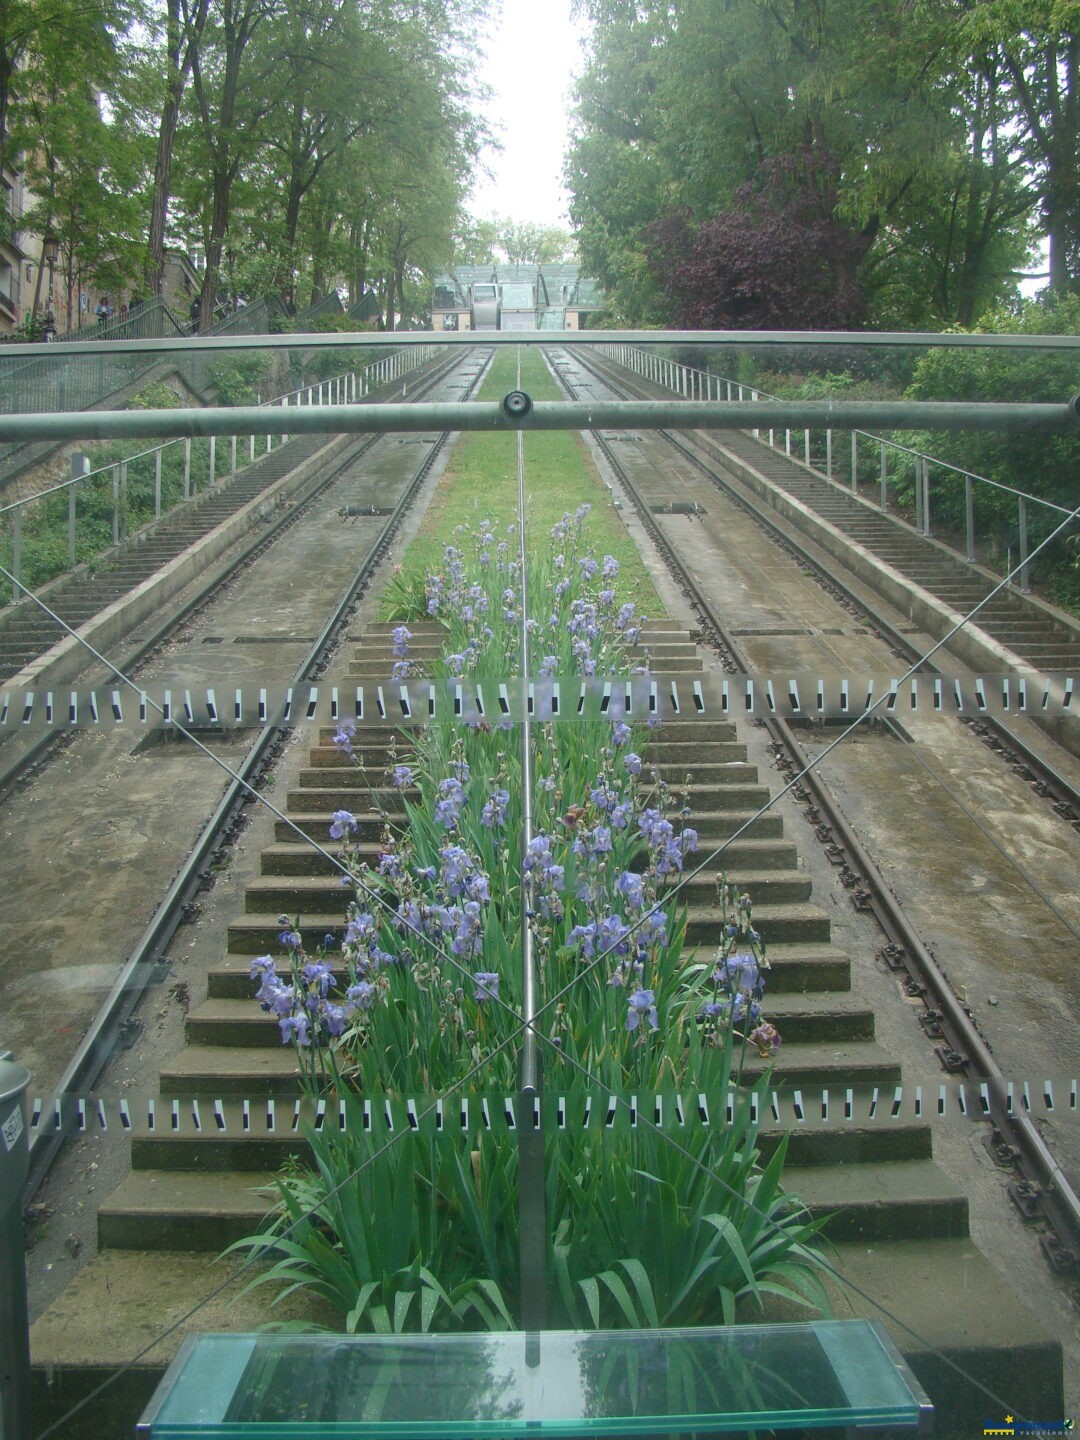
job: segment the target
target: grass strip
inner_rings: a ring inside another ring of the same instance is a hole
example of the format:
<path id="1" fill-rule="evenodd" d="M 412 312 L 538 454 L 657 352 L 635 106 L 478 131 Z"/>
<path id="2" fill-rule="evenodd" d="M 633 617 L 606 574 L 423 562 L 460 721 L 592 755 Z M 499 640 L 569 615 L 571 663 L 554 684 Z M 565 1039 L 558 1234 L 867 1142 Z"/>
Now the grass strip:
<path id="1" fill-rule="evenodd" d="M 526 490 L 526 525 L 530 548 L 548 546 L 551 528 L 585 502 L 593 507 L 585 523 L 584 540 L 601 555 L 612 554 L 620 566 L 620 593 L 636 604 L 638 611 L 654 619 L 665 613 L 639 552 L 597 470 L 582 434 L 569 431 L 528 431 L 523 434 Z M 518 519 L 517 436 L 503 433 L 467 432 L 458 439 L 444 476 L 418 532 L 403 556 L 402 571 L 407 577 L 441 569 L 444 545 L 452 542 L 457 526 L 489 518 L 498 534 Z M 535 401 L 563 399 L 557 384 L 539 352 L 526 346 L 500 348 L 479 392 L 479 399 L 498 400 L 515 387 L 525 389 Z"/>

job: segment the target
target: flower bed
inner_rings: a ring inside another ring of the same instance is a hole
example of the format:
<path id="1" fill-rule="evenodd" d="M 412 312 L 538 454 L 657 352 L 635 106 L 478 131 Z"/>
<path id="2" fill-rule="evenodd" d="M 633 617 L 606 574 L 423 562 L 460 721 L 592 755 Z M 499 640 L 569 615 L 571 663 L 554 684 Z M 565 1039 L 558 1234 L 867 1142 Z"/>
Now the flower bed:
<path id="1" fill-rule="evenodd" d="M 720 878 L 722 942 L 707 955 L 687 954 L 678 885 L 698 847 L 684 807 L 648 759 L 648 735 L 618 714 L 531 727 L 527 756 L 514 718 L 405 732 L 389 763 L 389 781 L 401 791 L 403 814 L 390 817 L 374 864 L 349 843 L 359 824 L 351 811 L 336 811 L 330 834 L 343 842 L 343 878 L 353 891 L 343 944 L 307 948 L 296 917 L 283 917 L 284 966 L 264 955 L 251 967 L 259 998 L 297 1051 L 306 1090 L 339 1096 L 348 1123 L 310 1134 L 315 1169 L 293 1168 L 279 1179 L 277 1208 L 268 1234 L 241 1242 L 240 1249 L 271 1262 L 254 1283 L 312 1286 L 341 1312 L 346 1329 L 499 1328 L 518 1324 L 522 1311 L 519 1148 L 481 1128 L 463 1138 L 424 1130 L 383 1141 L 364 1130 L 363 1100 L 387 1094 L 441 1097 L 515 1094 L 522 1043 L 522 950 L 526 916 L 538 979 L 536 1032 L 547 1091 L 617 1096 L 744 1092 L 727 1125 L 674 1138 L 650 1123 L 545 1132 L 542 1168 L 528 1183 L 543 1187 L 545 1282 L 547 1324 L 577 1328 L 731 1322 L 739 1301 L 773 1292 L 819 1306 L 817 1226 L 780 1184 L 785 1145 L 763 1166 L 743 1075 L 747 1055 L 770 1057 L 781 1038 L 761 1013 L 768 958 L 748 900 Z M 496 678 L 527 670 L 538 688 L 569 675 L 624 675 L 648 662 L 641 617 L 617 596 L 615 561 L 591 554 L 582 539 L 585 508 L 556 525 L 549 546 L 522 577 L 513 534 L 498 535 L 487 522 L 459 534 L 425 584 L 426 612 L 447 628 L 439 674 Z M 395 631 L 396 678 L 412 674 L 407 623 Z M 356 733 L 346 724 L 334 739 L 350 755 Z M 521 593 L 543 598 L 523 622 Z"/>

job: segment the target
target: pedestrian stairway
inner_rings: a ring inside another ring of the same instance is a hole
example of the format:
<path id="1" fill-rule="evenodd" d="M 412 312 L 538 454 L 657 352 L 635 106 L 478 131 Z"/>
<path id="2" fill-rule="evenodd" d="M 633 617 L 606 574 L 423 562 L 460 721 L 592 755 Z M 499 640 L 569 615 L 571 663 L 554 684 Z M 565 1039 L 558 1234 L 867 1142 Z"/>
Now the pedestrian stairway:
<path id="1" fill-rule="evenodd" d="M 853 1123 L 792 1130 L 784 1181 L 826 1225 L 840 1273 L 853 1285 L 835 1290 L 836 1314 L 881 1317 L 938 1407 L 936 1437 L 969 1436 L 985 1420 L 990 1402 L 949 1367 L 951 1361 L 1006 1397 L 1017 1413 L 1062 1414 L 1061 1351 L 1036 1318 L 1020 1309 L 969 1235 L 968 1199 L 934 1162 L 932 1128 L 926 1123 Z M 68 1395 L 109 1365 L 122 1363 L 153 1322 L 168 1320 L 222 1278 L 213 1261 L 230 1241 L 253 1232 L 266 1213 L 265 1191 L 279 1165 L 305 1149 L 302 1137 L 283 1124 L 272 1135 L 238 1127 L 177 1136 L 165 1128 L 132 1137 L 131 1171 L 98 1211 L 99 1253 L 33 1329 L 33 1355 L 39 1374 L 68 1375 Z M 900 1065 L 876 1040 L 875 1014 L 853 988 L 851 958 L 831 943 L 829 913 L 818 904 L 777 813 L 756 814 L 768 796 L 733 722 L 669 721 L 647 735 L 646 761 L 685 798 L 704 851 L 740 831 L 723 856 L 724 870 L 754 898 L 754 924 L 767 937 L 770 968 L 765 1011 L 784 1036 L 773 1070 L 776 1084 L 845 1086 L 899 1081 Z M 240 1104 L 240 1098 L 292 1099 L 298 1089 L 294 1055 L 254 999 L 249 970 L 253 954 L 278 953 L 279 915 L 300 916 L 312 932 L 341 934 L 346 920 L 339 874 L 297 831 L 333 854 L 341 847 L 329 835 L 333 811 L 346 808 L 360 819 L 359 843 L 374 856 L 386 814 L 401 813 L 401 792 L 376 782 L 393 746 L 399 762 L 408 743 L 399 731 L 364 725 L 354 738 L 364 774 L 321 731 L 283 806 L 288 817 L 262 854 L 261 873 L 247 888 L 245 909 L 229 926 L 227 951 L 210 971 L 206 996 L 187 1014 L 185 1047 L 160 1073 L 160 1093 Z M 721 921 L 711 872 L 688 885 L 689 944 L 715 948 Z M 347 675 L 357 683 L 387 678 L 393 662 L 391 626 L 372 626 L 357 649 Z M 266 1292 L 254 1292 L 231 1319 L 216 1307 L 209 1320 L 196 1310 L 154 1359 L 159 1366 L 187 1330 L 251 1327 L 252 1306 L 267 1305 Z M 656 668 L 701 666 L 688 636 L 652 627 L 645 638 Z M 440 638 L 436 626 L 415 624 L 409 657 L 436 654 Z M 771 1154 L 781 1131 L 766 1114 L 760 1143 Z M 100 1334 L 100 1305 L 108 1295 L 108 1339 Z M 294 1297 L 293 1314 L 319 1313 Z"/>

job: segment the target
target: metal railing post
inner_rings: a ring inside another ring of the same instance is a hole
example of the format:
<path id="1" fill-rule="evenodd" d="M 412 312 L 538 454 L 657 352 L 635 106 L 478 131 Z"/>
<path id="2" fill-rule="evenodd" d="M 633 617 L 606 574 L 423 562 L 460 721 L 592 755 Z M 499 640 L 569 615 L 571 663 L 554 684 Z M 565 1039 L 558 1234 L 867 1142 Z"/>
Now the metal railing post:
<path id="1" fill-rule="evenodd" d="M 155 453 L 154 498 L 154 511 L 155 519 L 160 518 L 162 511 L 162 479 L 163 447 L 158 447 Z"/>
<path id="2" fill-rule="evenodd" d="M 851 490 L 853 494 L 858 494 L 858 432 L 853 430 L 851 433 Z"/>
<path id="3" fill-rule="evenodd" d="M 237 443 L 238 437 L 234 435 L 230 437 L 231 443 L 230 449 L 231 451 L 231 474 L 235 476 L 237 469 Z"/>
<path id="4" fill-rule="evenodd" d="M 253 463 L 255 459 L 256 443 L 256 438 L 253 432 L 249 437 L 249 457 L 248 464 Z"/>
<path id="5" fill-rule="evenodd" d="M 17 506 L 12 513 L 13 530 L 12 535 L 12 572 L 13 576 L 12 591 L 12 601 L 16 602 L 20 598 L 21 590 L 21 551 L 22 529 L 22 506 Z"/>
<path id="6" fill-rule="evenodd" d="M 975 559 L 974 532 L 974 493 L 972 477 L 968 474 L 965 478 L 965 520 L 966 542 L 966 560 L 970 563 L 974 563 Z"/>
<path id="7" fill-rule="evenodd" d="M 111 470 L 112 496 L 112 544 L 116 545 L 119 541 L 119 465 L 112 465 Z"/>
<path id="8" fill-rule="evenodd" d="M 1026 500 L 1022 496 L 1018 501 L 1018 519 L 1020 564 L 1019 568 L 1020 588 L 1023 593 L 1028 593 L 1030 587 L 1029 580 L 1027 506 Z"/>
<path id="9" fill-rule="evenodd" d="M 71 484 L 68 493 L 68 566 L 73 568 L 76 562 L 76 530 L 77 484 Z M 89 457 L 83 453 L 76 452 L 71 455 L 70 461 L 71 479 L 75 481 L 85 476 L 90 468 Z"/>
<path id="10" fill-rule="evenodd" d="M 880 505 L 884 514 L 888 510 L 887 487 L 888 474 L 887 467 L 887 450 L 883 441 L 880 445 Z"/>
<path id="11" fill-rule="evenodd" d="M 216 436 L 210 436 L 209 441 L 208 470 L 208 487 L 213 488 L 216 478 Z"/>
<path id="12" fill-rule="evenodd" d="M 805 463 L 808 468 L 811 466 L 811 431 L 807 428 L 804 432 L 804 455 Z"/>
<path id="13" fill-rule="evenodd" d="M 30 1079 L 30 1071 L 12 1061 L 9 1053 L 0 1057 L 0 1235 L 0 1434 L 8 1440 L 31 1440 L 29 1324 L 24 1243 L 23 1196 L 29 1165 L 28 1140 L 22 1099 Z"/>
<path id="14" fill-rule="evenodd" d="M 184 443 L 183 482 L 183 494 L 185 501 L 191 498 L 191 445 L 190 438 L 185 438 Z"/>
<path id="15" fill-rule="evenodd" d="M 128 528 L 127 523 L 127 510 L 128 488 L 127 477 L 128 473 L 127 460 L 120 463 L 119 487 L 121 534 L 126 536 Z"/>
<path id="16" fill-rule="evenodd" d="M 931 534 L 930 480 L 928 459 L 923 457 L 923 482 L 924 492 L 923 507 L 924 533 L 929 538 Z"/>
<path id="17" fill-rule="evenodd" d="M 922 460 L 920 456 L 916 456 L 915 461 L 915 525 L 916 533 L 924 534 L 923 521 L 923 499 L 924 493 L 922 475 Z"/>
<path id="18" fill-rule="evenodd" d="M 833 477 L 833 429 L 830 427 L 826 429 L 826 474 L 830 481 Z"/>

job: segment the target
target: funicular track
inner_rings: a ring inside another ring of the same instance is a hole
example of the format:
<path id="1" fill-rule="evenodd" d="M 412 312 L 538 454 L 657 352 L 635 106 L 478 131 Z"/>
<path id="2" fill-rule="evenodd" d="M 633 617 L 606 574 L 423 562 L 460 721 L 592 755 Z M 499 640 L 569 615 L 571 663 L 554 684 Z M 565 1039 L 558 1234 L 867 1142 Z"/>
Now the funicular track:
<path id="1" fill-rule="evenodd" d="M 926 1033 L 941 1042 L 935 1051 L 944 1071 L 1000 1080 L 1001 1072 L 987 1043 L 914 924 L 899 905 L 878 868 L 820 780 L 811 755 L 800 742 L 797 730 L 777 715 L 762 719 L 771 736 L 778 769 L 805 800 L 822 844 L 828 846 L 857 907 L 872 912 L 882 928 L 883 953 L 891 969 L 907 973 L 910 993 L 923 1001 Z M 1080 1275 L 1080 1200 L 1031 1122 L 995 1103 L 992 1120 L 1000 1149 L 1016 1162 L 1019 1206 L 1031 1217 L 1039 1208 L 1051 1227 L 1042 1244 L 1049 1263 L 1060 1274 L 1075 1281 Z M 597 440 L 612 471 L 632 501 L 639 520 L 700 618 L 702 633 L 730 672 L 750 671 L 746 656 L 632 479 L 616 448 L 602 434 Z M 991 714 L 965 722 L 1032 787 L 1035 801 L 1048 805 L 1062 822 L 1080 831 L 1080 788 L 1054 764 L 1052 751 L 1031 748 L 1014 728 Z M 888 647 L 907 664 L 934 669 L 911 639 L 846 585 L 834 568 L 825 571 L 765 504 L 754 504 L 741 490 L 732 496 L 799 565 L 810 571 L 847 608 L 859 612 Z M 690 438 L 662 431 L 662 437 L 721 489 L 728 485 L 722 466 L 706 457 L 718 449 L 711 436 Z M 724 435 L 723 452 L 730 451 L 768 475 L 768 461 L 785 459 L 740 431 Z M 786 470 L 804 471 L 810 481 L 799 494 L 805 500 L 811 489 L 831 501 L 830 514 L 839 508 L 865 525 L 866 506 L 842 504 L 849 497 L 790 462 Z M 618 389 L 609 368 L 575 356 L 576 363 Z M 1061 634 L 1065 629 L 1054 617 L 1045 617 L 1040 644 L 1047 644 L 1046 633 Z M 982 597 L 973 578 L 965 590 L 964 601 L 973 608 Z M 1080 640 L 1050 653 L 1051 658 L 1080 653 Z M 964 568 L 945 555 L 938 567 Z M 852 544 L 864 544 L 864 527 L 852 535 Z M 578 398 L 565 374 L 559 376 L 573 398 Z M 895 547 L 888 549 L 888 564 L 895 564 Z M 882 533 L 889 528 L 888 517 L 880 517 Z M 878 723 L 897 728 L 889 717 Z"/>
<path id="2" fill-rule="evenodd" d="M 29 599 L 0 610 L 0 678 L 9 678 L 39 662 L 48 650 L 68 633 L 64 626 L 76 630 L 125 597 L 216 528 L 272 489 L 285 476 L 331 446 L 331 437 L 300 434 L 273 448 L 157 521 L 147 525 L 93 562 L 48 584 L 40 593 L 62 625 Z M 256 532 L 233 562 L 232 569 L 276 539 L 297 517 L 300 507 L 318 499 L 340 473 L 378 442 L 378 436 L 369 436 L 338 448 L 331 465 L 319 464 L 314 484 L 307 485 L 295 503 L 252 521 Z M 412 398 L 419 401 L 461 362 L 453 356 L 430 365 Z"/>
<path id="3" fill-rule="evenodd" d="M 132 1018 L 147 984 L 160 982 L 162 961 L 176 928 L 199 913 L 201 894 L 214 883 L 214 864 L 220 865 L 248 821 L 255 792 L 266 785 L 285 744 L 284 735 L 273 725 L 258 728 L 234 759 L 236 773 L 219 796 L 211 790 L 206 813 L 200 820 L 193 795 L 183 818 L 192 831 L 193 845 L 162 897 L 155 898 L 150 922 L 109 985 L 106 996 L 67 1062 L 59 1086 L 61 1091 L 90 1088 L 120 1041 L 129 1042 L 139 1023 Z M 349 477 L 382 437 L 327 446 L 328 463 L 316 471 L 296 505 L 283 506 L 273 526 L 258 529 L 254 542 L 233 547 L 224 566 L 208 572 L 203 583 L 178 606 L 163 605 L 161 619 L 112 663 L 130 678 L 140 673 L 137 668 L 185 629 L 190 629 L 197 614 L 230 589 L 253 562 L 303 523 L 305 513 Z M 347 536 L 357 523 L 367 524 L 370 534 L 353 552 L 329 610 L 310 617 L 317 633 L 292 676 L 294 683 L 318 679 L 329 664 L 376 569 L 387 554 L 436 463 L 448 437 L 435 434 L 409 462 L 409 472 L 390 511 L 368 520 L 343 518 L 338 524 Z M 33 733 L 27 743 L 15 743 L 2 773 L 7 793 L 32 798 L 34 783 L 50 784 L 50 765 L 64 753 L 66 777 L 79 758 L 72 748 L 81 733 L 76 729 L 60 732 L 46 730 Z M 64 1136 L 58 1132 L 41 1134 L 32 1158 L 31 1191 L 41 1184 Z M 461 369 L 461 355 L 423 379 L 414 392 L 418 398 Z M 481 349 L 469 356 L 464 389 L 469 393 L 479 382 L 491 355 Z M 131 803 L 124 796 L 127 766 L 112 803 L 121 815 Z M 215 743 L 215 727 L 193 727 L 197 738 Z M 233 664 L 243 665 L 245 659 L 238 648 Z"/>
<path id="4" fill-rule="evenodd" d="M 229 923 L 225 954 L 210 970 L 207 997 L 187 1014 L 185 1050 L 160 1074 L 160 1097 L 201 1098 L 206 1125 L 193 1129 L 186 1107 L 177 1126 L 132 1137 L 132 1172 L 99 1212 L 97 1260 L 38 1332 L 39 1354 L 61 1374 L 82 1339 L 103 1293 L 120 1311 L 138 1289 L 154 1291 L 175 1309 L 207 1287 L 207 1262 L 229 1237 L 250 1230 L 265 1203 L 252 1192 L 299 1143 L 292 1121 L 267 1129 L 268 1099 L 290 1117 L 295 1088 L 290 1052 L 281 1050 L 275 1027 L 253 1002 L 247 974 L 251 956 L 275 947 L 280 914 L 298 915 L 331 932 L 344 926 L 337 876 L 296 836 L 295 825 L 328 847 L 330 814 L 342 804 L 361 816 L 363 842 L 374 852 L 393 793 L 383 788 L 364 815 L 366 781 L 345 770 L 324 729 L 290 790 L 272 842 L 262 851 L 261 876 L 247 886 L 244 913 Z M 1018 1326 L 997 1275 L 969 1242 L 966 1196 L 932 1164 L 932 1129 L 906 1103 L 892 1123 L 815 1124 L 794 1133 L 791 1182 L 817 1213 L 833 1213 L 832 1231 L 844 1269 L 870 1299 L 884 1297 L 924 1339 L 904 1347 L 933 1388 L 946 1424 L 936 1433 L 966 1435 L 990 1402 L 958 1378 L 941 1356 L 954 1360 L 1022 1413 L 1039 1413 L 1060 1394 L 1060 1352 L 1035 1321 Z M 756 896 L 755 917 L 770 937 L 772 1010 L 785 1033 L 780 1083 L 828 1087 L 839 1097 L 854 1078 L 889 1093 L 901 1077 L 898 1065 L 874 1040 L 874 1014 L 852 989 L 851 959 L 830 941 L 829 916 L 815 903 L 778 814 L 753 815 L 769 798 L 731 723 L 694 729 L 691 722 L 663 726 L 654 738 L 653 761 L 675 783 L 687 784 L 693 822 L 711 849 L 739 831 L 721 863 Z M 665 672 L 694 675 L 701 667 L 689 635 L 657 627 L 649 637 L 650 664 Z M 348 679 L 385 679 L 392 661 L 387 630 L 369 629 L 348 667 Z M 703 946 L 716 939 L 711 873 L 690 890 L 692 935 Z M 374 725 L 360 735 L 371 777 L 402 740 Z M 920 1288 L 940 1294 L 965 1292 L 963 1314 L 944 1314 L 914 1294 Z M 49 1409 L 61 1407 L 86 1384 L 86 1373 L 55 1389 Z M 709 641 L 725 644 L 724 624 L 706 608 L 700 612 Z M 119 1359 L 99 1345 L 91 1376 L 101 1374 Z M 1012 1322 L 999 1328 L 990 1322 L 1004 1310 Z M 728 663 L 738 666 L 736 649 L 728 646 Z M 245 1324 L 242 1308 L 227 1323 Z"/>

